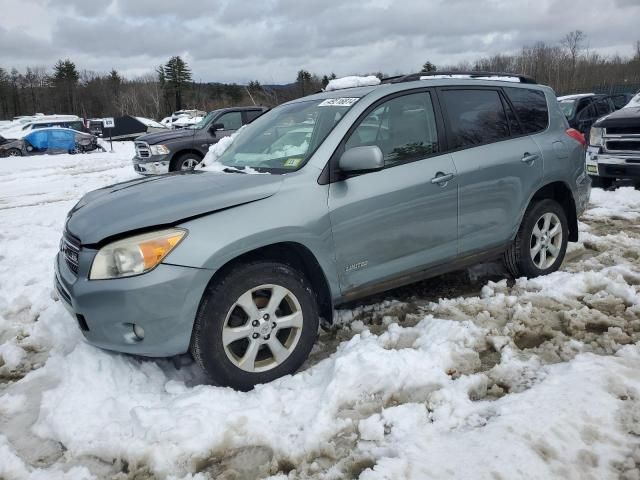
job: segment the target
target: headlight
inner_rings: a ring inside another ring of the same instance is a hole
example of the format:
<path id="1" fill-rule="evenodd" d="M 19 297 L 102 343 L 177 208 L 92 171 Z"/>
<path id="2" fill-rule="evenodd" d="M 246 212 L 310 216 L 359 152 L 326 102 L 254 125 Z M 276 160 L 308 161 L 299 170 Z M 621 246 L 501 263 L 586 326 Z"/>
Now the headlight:
<path id="1" fill-rule="evenodd" d="M 165 155 L 170 153 L 170 150 L 164 145 L 152 145 L 151 144 L 150 149 L 152 155 Z"/>
<path id="2" fill-rule="evenodd" d="M 593 146 L 600 146 L 602 143 L 602 135 L 603 129 L 601 128 L 596 127 L 592 127 L 590 131 L 590 133 L 589 144 Z"/>
<path id="3" fill-rule="evenodd" d="M 90 280 L 110 279 L 137 275 L 148 271 L 154 268 L 175 248 L 186 234 L 186 230 L 177 228 L 164 230 L 138 235 L 111 243 L 100 249 L 93 261 L 89 276 Z"/>

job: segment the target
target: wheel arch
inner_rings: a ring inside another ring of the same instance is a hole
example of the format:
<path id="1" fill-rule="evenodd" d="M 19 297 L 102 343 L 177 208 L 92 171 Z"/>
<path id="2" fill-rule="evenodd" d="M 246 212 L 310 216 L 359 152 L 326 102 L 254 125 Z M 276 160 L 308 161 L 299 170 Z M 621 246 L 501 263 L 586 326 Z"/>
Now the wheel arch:
<path id="1" fill-rule="evenodd" d="M 578 241 L 578 223 L 576 211 L 576 206 L 572 191 L 568 185 L 562 181 L 557 181 L 546 184 L 537 190 L 529 201 L 528 206 L 537 200 L 546 199 L 551 199 L 556 201 L 562 206 L 567 218 L 569 231 L 569 241 L 574 242 Z"/>
<path id="2" fill-rule="evenodd" d="M 240 264 L 258 260 L 267 260 L 286 264 L 303 273 L 312 286 L 317 300 L 320 317 L 331 324 L 333 320 L 333 302 L 328 280 L 319 262 L 309 248 L 300 243 L 291 241 L 285 241 L 264 246 L 258 247 L 243 253 L 228 261 L 215 271 L 210 280 L 209 285 L 219 280 L 231 269 Z"/>

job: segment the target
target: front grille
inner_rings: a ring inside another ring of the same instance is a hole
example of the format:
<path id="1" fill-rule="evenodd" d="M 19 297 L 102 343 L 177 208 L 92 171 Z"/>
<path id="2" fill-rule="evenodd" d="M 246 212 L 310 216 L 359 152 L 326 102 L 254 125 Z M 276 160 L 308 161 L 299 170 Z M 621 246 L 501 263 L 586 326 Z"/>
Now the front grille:
<path id="1" fill-rule="evenodd" d="M 640 152 L 640 139 L 636 140 L 607 140 L 605 146 L 606 144 L 606 150 L 610 152 Z"/>
<path id="2" fill-rule="evenodd" d="M 70 270 L 77 275 L 78 271 L 80 247 L 80 242 L 76 239 L 69 235 L 66 232 L 61 240 L 60 249 L 64 257 L 66 263 Z"/>
<path id="3" fill-rule="evenodd" d="M 149 158 L 151 155 L 150 149 L 149 145 L 145 142 L 141 142 L 136 141 L 135 144 L 136 155 L 140 158 Z"/>
<path id="4" fill-rule="evenodd" d="M 605 134 L 612 135 L 640 135 L 640 126 L 634 126 L 626 127 L 609 127 L 605 129 Z"/>

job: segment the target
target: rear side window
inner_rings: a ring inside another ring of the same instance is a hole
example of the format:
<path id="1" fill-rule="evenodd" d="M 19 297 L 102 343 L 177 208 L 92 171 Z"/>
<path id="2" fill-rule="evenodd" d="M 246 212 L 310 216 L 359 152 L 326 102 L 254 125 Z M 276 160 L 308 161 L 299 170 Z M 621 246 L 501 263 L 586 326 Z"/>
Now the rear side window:
<path id="1" fill-rule="evenodd" d="M 250 110 L 245 112 L 246 119 L 246 123 L 250 123 L 251 122 L 256 118 L 260 116 L 260 115 L 264 112 L 260 110 Z"/>
<path id="2" fill-rule="evenodd" d="M 609 114 L 613 109 L 608 99 L 600 99 L 595 102 L 597 114 L 599 116 L 603 116 Z"/>
<path id="3" fill-rule="evenodd" d="M 537 133 L 546 129 L 548 124 L 548 110 L 545 96 L 542 91 L 524 88 L 514 88 L 506 87 L 504 90 L 515 109 L 517 115 L 524 131 L 527 134 Z"/>
<path id="4" fill-rule="evenodd" d="M 215 123 L 223 125 L 223 130 L 236 130 L 240 128 L 242 124 L 241 112 L 237 111 L 233 112 L 227 112 L 217 119 Z"/>
<path id="5" fill-rule="evenodd" d="M 451 145 L 453 149 L 462 148 L 499 141 L 510 137 L 508 123 L 499 93 L 494 90 L 444 90 L 442 94 L 452 134 Z"/>

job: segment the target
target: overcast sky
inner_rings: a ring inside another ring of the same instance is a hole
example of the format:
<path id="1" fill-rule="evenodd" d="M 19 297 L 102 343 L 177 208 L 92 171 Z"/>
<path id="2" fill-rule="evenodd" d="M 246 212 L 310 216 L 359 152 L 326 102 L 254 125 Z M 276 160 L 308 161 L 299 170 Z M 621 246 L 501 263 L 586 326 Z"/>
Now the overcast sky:
<path id="1" fill-rule="evenodd" d="M 148 72 L 174 55 L 182 55 L 191 66 L 194 80 L 244 83 L 256 78 L 263 83 L 289 83 L 301 67 L 319 74 L 334 72 L 339 76 L 380 70 L 390 74 L 416 71 L 427 59 L 438 65 L 451 64 L 501 52 L 507 53 L 541 40 L 554 45 L 570 30 L 581 29 L 587 34 L 589 47 L 605 54 L 631 55 L 633 43 L 640 38 L 640 0 L 370 0 L 0 0 L 0 67 L 23 69 L 26 65 L 51 67 L 58 58 L 71 58 L 78 68 L 102 72 L 115 68 L 129 78 Z"/>

